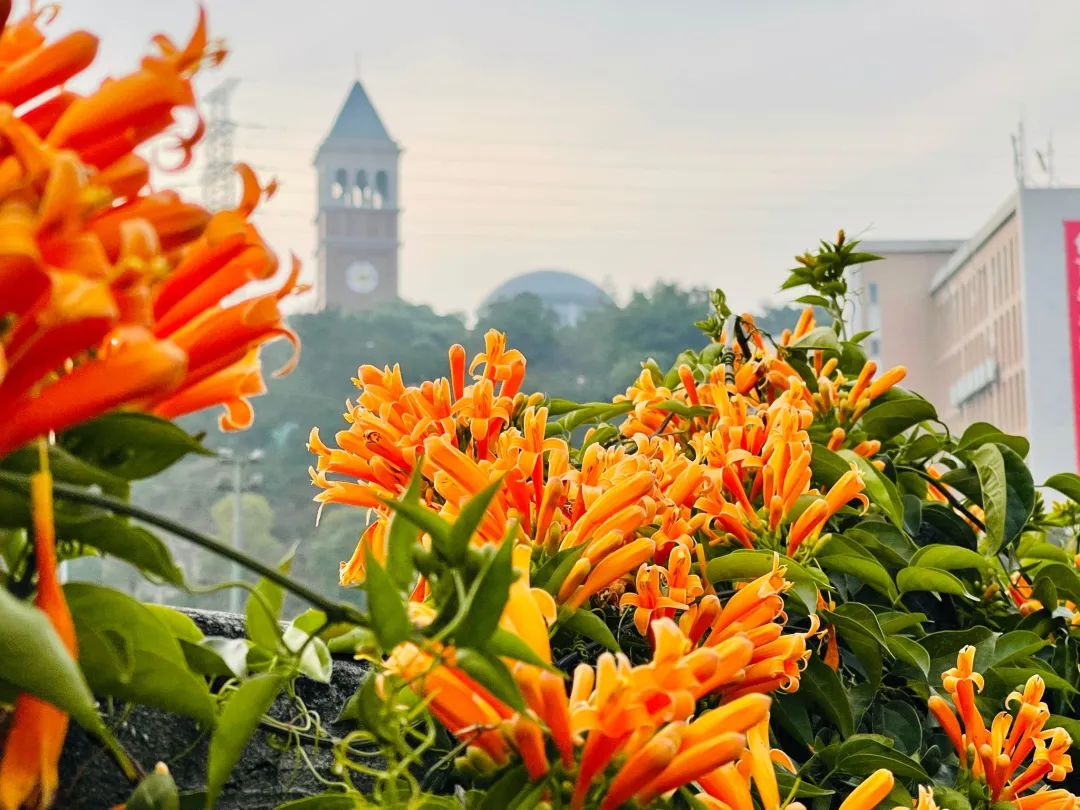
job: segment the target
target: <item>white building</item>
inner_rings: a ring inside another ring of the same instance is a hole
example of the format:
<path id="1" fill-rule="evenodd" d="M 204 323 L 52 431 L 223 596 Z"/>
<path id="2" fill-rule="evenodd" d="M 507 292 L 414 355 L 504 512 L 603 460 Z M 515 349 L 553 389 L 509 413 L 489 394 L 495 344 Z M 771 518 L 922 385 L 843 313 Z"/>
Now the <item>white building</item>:
<path id="1" fill-rule="evenodd" d="M 1080 188 L 1019 188 L 972 238 L 962 243 L 943 241 L 865 241 L 861 247 L 884 257 L 884 261 L 861 265 L 852 282 L 856 293 L 855 329 L 877 329 L 869 347 L 882 367 L 903 364 L 909 368 L 908 386 L 930 398 L 951 430 L 958 433 L 973 422 L 988 421 L 1009 432 L 1026 435 L 1031 441 L 1030 461 L 1037 481 L 1055 472 L 1080 469 L 1080 266 L 1077 262 L 1080 234 Z"/>

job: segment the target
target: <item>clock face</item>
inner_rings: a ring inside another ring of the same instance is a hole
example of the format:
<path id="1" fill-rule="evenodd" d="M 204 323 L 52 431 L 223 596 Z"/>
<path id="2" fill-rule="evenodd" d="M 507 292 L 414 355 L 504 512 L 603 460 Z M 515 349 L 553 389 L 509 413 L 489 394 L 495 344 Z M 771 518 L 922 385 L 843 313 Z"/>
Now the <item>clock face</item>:
<path id="1" fill-rule="evenodd" d="M 347 287 L 353 292 L 359 294 L 369 294 L 377 288 L 379 282 L 378 273 L 375 267 L 369 260 L 357 260 L 350 263 L 345 270 L 345 278 Z"/>

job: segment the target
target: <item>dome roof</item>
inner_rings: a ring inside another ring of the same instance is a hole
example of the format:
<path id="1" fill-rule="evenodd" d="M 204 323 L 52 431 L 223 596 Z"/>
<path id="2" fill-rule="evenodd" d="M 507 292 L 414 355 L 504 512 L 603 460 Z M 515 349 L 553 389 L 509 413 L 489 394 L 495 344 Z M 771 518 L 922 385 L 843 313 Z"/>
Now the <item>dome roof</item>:
<path id="1" fill-rule="evenodd" d="M 560 321 L 565 324 L 573 324 L 586 312 L 613 303 L 608 295 L 598 286 L 585 278 L 566 271 L 551 269 L 540 269 L 518 275 L 500 284 L 482 301 L 481 310 L 499 301 L 510 299 L 522 294 L 531 293 L 538 297 L 558 315 Z"/>
<path id="2" fill-rule="evenodd" d="M 596 307 L 611 303 L 610 297 L 598 286 L 585 278 L 566 271 L 551 269 L 541 269 L 524 273 L 507 280 L 494 289 L 484 300 L 483 305 L 488 305 L 496 301 L 508 299 L 524 293 L 535 294 L 549 304 L 573 303 L 588 306 Z"/>

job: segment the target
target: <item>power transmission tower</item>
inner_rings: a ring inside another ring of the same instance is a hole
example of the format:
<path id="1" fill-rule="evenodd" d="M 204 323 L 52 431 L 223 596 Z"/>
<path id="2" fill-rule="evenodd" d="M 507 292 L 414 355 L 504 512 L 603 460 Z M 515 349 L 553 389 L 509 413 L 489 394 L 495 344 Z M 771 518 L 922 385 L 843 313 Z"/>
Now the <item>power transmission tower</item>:
<path id="1" fill-rule="evenodd" d="M 201 181 L 203 201 L 207 208 L 213 211 L 224 209 L 234 204 L 235 184 L 236 180 L 233 165 L 233 134 L 237 124 L 230 116 L 230 102 L 232 94 L 239 82 L 236 78 L 228 78 L 204 96 L 206 114 L 206 132 L 203 141 L 205 160 Z"/>

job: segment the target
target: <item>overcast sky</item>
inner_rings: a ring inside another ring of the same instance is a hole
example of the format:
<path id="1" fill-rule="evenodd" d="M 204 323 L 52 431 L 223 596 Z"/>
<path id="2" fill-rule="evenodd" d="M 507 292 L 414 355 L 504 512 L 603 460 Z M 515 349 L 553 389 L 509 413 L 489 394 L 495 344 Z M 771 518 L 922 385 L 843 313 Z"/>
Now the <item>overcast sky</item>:
<path id="1" fill-rule="evenodd" d="M 1010 135 L 1022 116 L 1028 133 L 1030 175 L 1042 184 L 1034 154 L 1053 132 L 1058 184 L 1080 183 L 1080 4 L 1074 0 L 726 2 L 455 0 L 306 0 L 206 0 L 213 34 L 226 37 L 232 55 L 223 67 L 200 81 L 203 92 L 225 77 L 235 77 L 236 156 L 279 178 L 284 187 L 258 220 L 279 251 L 295 250 L 314 269 L 314 175 L 310 163 L 359 69 L 360 77 L 391 134 L 402 145 L 402 295 L 444 311 L 470 311 L 501 280 L 530 269 L 557 266 L 612 285 L 622 297 L 659 279 L 727 288 L 734 301 L 749 307 L 774 296 L 791 256 L 841 227 L 869 238 L 964 238 L 978 228 L 1014 187 Z M 187 37 L 197 7 L 184 0 L 67 0 L 55 28 L 86 27 L 102 36 L 101 69 L 114 74 L 132 67 L 156 31 Z M 185 191 L 198 196 L 197 173 L 179 179 Z"/>

